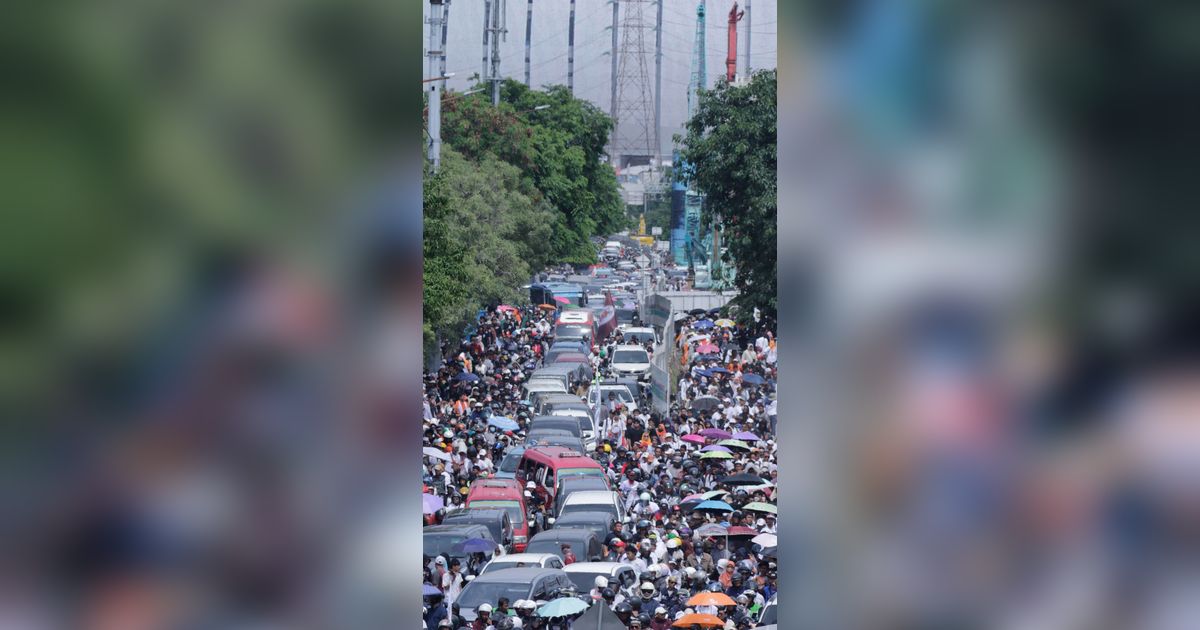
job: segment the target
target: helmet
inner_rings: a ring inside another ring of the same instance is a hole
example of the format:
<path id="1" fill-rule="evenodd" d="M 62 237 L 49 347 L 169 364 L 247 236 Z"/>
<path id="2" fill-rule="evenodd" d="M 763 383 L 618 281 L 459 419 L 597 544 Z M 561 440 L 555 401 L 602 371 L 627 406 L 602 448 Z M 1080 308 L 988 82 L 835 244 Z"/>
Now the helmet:
<path id="1" fill-rule="evenodd" d="M 596 577 L 594 581 L 595 587 L 599 589 L 605 589 L 608 585 L 608 581 L 606 577 L 601 575 Z"/>
<path id="2" fill-rule="evenodd" d="M 654 592 L 655 588 L 652 583 L 647 581 L 641 584 L 640 588 L 643 593 L 648 592 Z"/>
<path id="3" fill-rule="evenodd" d="M 646 519 L 642 519 L 637 522 L 636 526 L 638 529 L 649 528 L 651 523 Z"/>
<path id="4" fill-rule="evenodd" d="M 502 615 L 492 623 L 496 630 L 511 630 L 513 626 L 511 617 L 506 615 Z"/>
<path id="5" fill-rule="evenodd" d="M 611 599 L 615 598 L 615 592 L 610 588 L 604 588 L 601 592 L 602 598 L 606 599 Z"/>
<path id="6" fill-rule="evenodd" d="M 623 613 L 627 614 L 632 612 L 632 608 L 630 604 L 626 602 L 622 602 L 615 607 L 615 612 L 619 614 Z"/>
<path id="7" fill-rule="evenodd" d="M 488 603 L 484 602 L 478 607 L 477 611 L 481 613 L 486 612 L 492 612 L 492 606 Z"/>
<path id="8" fill-rule="evenodd" d="M 526 485 L 526 488 L 531 490 L 536 488 L 536 484 L 532 481 L 528 481 Z"/>
<path id="9" fill-rule="evenodd" d="M 651 495 L 647 492 L 642 492 L 640 496 L 640 500 L 647 502 L 651 501 Z"/>

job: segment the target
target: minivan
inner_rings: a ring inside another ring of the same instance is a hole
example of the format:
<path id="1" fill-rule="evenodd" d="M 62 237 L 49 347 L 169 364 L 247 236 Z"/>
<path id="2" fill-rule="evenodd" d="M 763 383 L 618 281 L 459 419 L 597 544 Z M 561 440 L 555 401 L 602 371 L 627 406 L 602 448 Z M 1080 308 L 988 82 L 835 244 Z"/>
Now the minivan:
<path id="1" fill-rule="evenodd" d="M 475 480 L 469 488 L 465 504 L 469 508 L 500 508 L 508 512 L 513 528 L 513 550 L 519 552 L 524 551 L 528 539 L 530 526 L 522 482 L 512 479 L 489 478 Z"/>
<path id="2" fill-rule="evenodd" d="M 588 529 L 563 527 L 540 532 L 531 538 L 528 547 L 530 553 L 552 553 L 562 558 L 563 554 L 561 547 L 564 544 L 569 544 L 578 561 L 598 561 L 602 552 L 601 547 L 602 541 L 595 533 Z"/>
<path id="3" fill-rule="evenodd" d="M 506 509 L 499 508 L 468 507 L 448 511 L 443 517 L 442 524 L 479 524 L 488 527 L 493 539 L 506 551 L 512 551 L 512 546 L 514 542 L 514 526 L 512 515 Z"/>
<path id="4" fill-rule="evenodd" d="M 527 403 L 532 403 L 533 394 L 540 392 L 567 393 L 567 389 L 560 382 L 554 381 L 543 380 L 535 382 L 527 382 L 523 384 L 521 392 L 523 402 Z"/>
<path id="5" fill-rule="evenodd" d="M 535 489 L 550 508 L 556 493 L 558 483 L 565 478 L 577 476 L 594 476 L 603 477 L 604 472 L 600 464 L 580 452 L 558 447 L 536 447 L 527 449 L 518 468 L 516 479 L 522 484 L 532 480 L 535 484 Z"/>
<path id="6" fill-rule="evenodd" d="M 573 584 L 562 569 L 536 567 L 523 567 L 502 569 L 481 574 L 467 584 L 454 602 L 461 608 L 459 614 L 469 623 L 476 619 L 478 606 L 486 602 L 494 607 L 500 598 L 507 598 L 511 603 L 521 599 L 534 600 L 555 600 L 560 592 L 575 588 Z"/>

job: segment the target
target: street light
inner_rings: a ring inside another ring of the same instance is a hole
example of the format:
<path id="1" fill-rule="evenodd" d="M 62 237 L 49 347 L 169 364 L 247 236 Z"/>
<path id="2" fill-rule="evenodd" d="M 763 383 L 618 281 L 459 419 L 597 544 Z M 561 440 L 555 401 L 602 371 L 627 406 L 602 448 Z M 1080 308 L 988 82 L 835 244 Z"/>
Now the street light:
<path id="1" fill-rule="evenodd" d="M 451 73 L 447 73 L 437 77 L 428 78 L 421 81 L 422 83 L 426 83 L 435 81 L 444 80 L 454 77 L 457 74 L 452 72 Z"/>

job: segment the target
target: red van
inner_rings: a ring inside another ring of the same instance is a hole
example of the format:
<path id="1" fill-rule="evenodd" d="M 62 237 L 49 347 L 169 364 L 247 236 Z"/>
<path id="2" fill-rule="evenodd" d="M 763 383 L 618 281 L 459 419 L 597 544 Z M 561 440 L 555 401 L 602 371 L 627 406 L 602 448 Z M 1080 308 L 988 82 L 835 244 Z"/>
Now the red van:
<path id="1" fill-rule="evenodd" d="M 508 511 L 513 524 L 513 548 L 518 553 L 525 550 L 530 535 L 526 504 L 523 490 L 524 482 L 513 479 L 490 478 L 476 480 L 469 488 L 465 506 L 472 507 L 502 508 Z"/>
<path id="2" fill-rule="evenodd" d="M 556 495 L 558 482 L 566 476 L 591 476 L 604 477 L 603 467 L 596 461 L 575 450 L 558 446 L 547 446 L 526 449 L 516 472 L 516 478 L 522 486 L 528 481 L 535 482 L 535 490 L 553 513 L 553 499 Z"/>

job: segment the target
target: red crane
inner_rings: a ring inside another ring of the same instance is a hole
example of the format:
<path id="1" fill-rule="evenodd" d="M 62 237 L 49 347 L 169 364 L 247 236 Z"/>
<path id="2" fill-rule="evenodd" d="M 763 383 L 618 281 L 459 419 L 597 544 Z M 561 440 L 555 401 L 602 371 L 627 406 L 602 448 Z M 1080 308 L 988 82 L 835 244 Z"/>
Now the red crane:
<path id="1" fill-rule="evenodd" d="M 727 73 L 726 77 L 729 84 L 735 81 L 737 64 L 736 60 L 737 50 L 737 22 L 741 20 L 744 15 L 744 11 L 738 11 L 738 6 L 735 1 L 728 16 L 728 51 L 726 61 Z"/>

